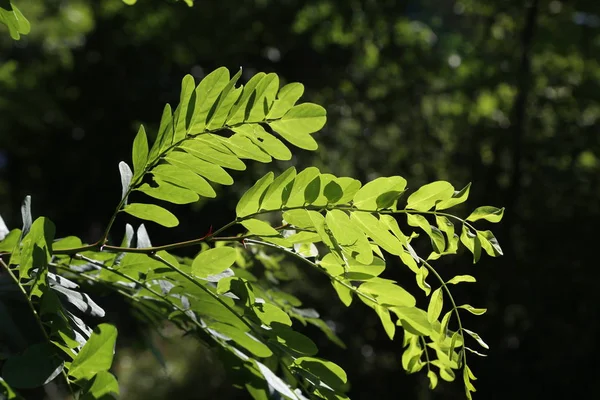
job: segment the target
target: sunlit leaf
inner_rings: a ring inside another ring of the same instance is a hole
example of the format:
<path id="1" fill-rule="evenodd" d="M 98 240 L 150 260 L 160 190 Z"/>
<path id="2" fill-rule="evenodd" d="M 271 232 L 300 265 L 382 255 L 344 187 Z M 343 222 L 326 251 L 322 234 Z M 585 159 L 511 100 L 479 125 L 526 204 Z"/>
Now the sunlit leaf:
<path id="1" fill-rule="evenodd" d="M 191 271 L 193 275 L 199 278 L 206 278 L 209 276 L 218 274 L 222 272 L 233 265 L 237 256 L 235 249 L 228 247 L 220 247 L 207 250 L 197 255 L 193 262 Z"/>
<path id="2" fill-rule="evenodd" d="M 96 374 L 101 371 L 108 371 L 112 364 L 117 336 L 117 330 L 114 326 L 107 324 L 100 324 L 94 330 L 91 336 L 71 364 L 68 374 L 78 380 L 89 380 Z"/>
<path id="3" fill-rule="evenodd" d="M 476 221 L 482 219 L 495 223 L 500 221 L 502 219 L 504 212 L 504 208 L 500 208 L 489 206 L 483 206 L 476 209 L 467 217 L 467 221 Z"/>
<path id="4" fill-rule="evenodd" d="M 123 211 L 138 218 L 155 222 L 166 227 L 176 227 L 179 223 L 177 217 L 167 210 L 161 207 L 151 204 L 136 203 L 134 204 L 130 204 L 124 207 Z"/>
<path id="5" fill-rule="evenodd" d="M 381 208 L 381 200 L 377 203 L 381 196 L 391 192 L 393 196 L 387 198 L 385 202 L 387 206 L 390 199 L 395 199 L 403 192 L 406 186 L 406 180 L 399 176 L 394 176 L 392 177 L 384 177 L 378 178 L 366 184 L 359 189 L 354 196 L 353 203 L 357 208 L 365 210 L 376 210 Z"/>

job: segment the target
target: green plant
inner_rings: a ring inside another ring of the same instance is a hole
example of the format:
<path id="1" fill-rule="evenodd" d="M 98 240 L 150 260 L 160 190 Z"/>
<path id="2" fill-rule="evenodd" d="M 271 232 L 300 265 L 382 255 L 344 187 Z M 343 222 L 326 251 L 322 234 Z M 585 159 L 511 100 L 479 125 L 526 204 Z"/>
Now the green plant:
<path id="1" fill-rule="evenodd" d="M 156 325 L 168 320 L 219 351 L 224 362 L 254 398 L 263 399 L 275 390 L 285 398 L 345 398 L 348 385 L 345 371 L 333 362 L 316 357 L 317 349 L 312 340 L 294 329 L 292 321 L 317 326 L 333 343 L 344 345 L 314 309 L 303 309 L 301 300 L 280 289 L 279 282 L 293 279 L 289 265 L 311 268 L 327 276 L 340 300 L 349 307 L 355 296 L 377 313 L 390 340 L 395 338 L 397 326 L 403 329 L 402 367 L 411 374 L 425 368 L 432 388 L 437 386 L 438 376 L 447 381 L 455 380 L 455 371 L 460 370 L 469 399 L 475 377 L 467 364 L 467 353 L 481 354 L 467 345 L 471 339 L 487 350 L 484 340 L 461 324 L 460 309 L 480 316 L 487 310 L 457 304 L 448 285 L 476 281 L 471 275 L 458 275 L 445 282 L 430 262 L 466 247 L 477 263 L 483 251 L 492 257 L 503 254 L 492 232 L 477 230 L 472 223 L 483 219 L 493 223 L 501 221 L 503 209 L 481 206 L 464 219 L 445 211 L 467 200 L 470 184 L 457 192 L 449 182 L 439 181 L 424 185 L 408 196 L 402 208 L 398 204 L 406 190 L 406 180 L 399 176 L 378 178 L 363 185 L 356 179 L 325 174 L 313 167 L 298 171 L 292 167 L 276 177 L 272 172 L 259 179 L 239 200 L 234 221 L 190 241 L 153 246 L 142 223 L 136 230 L 128 223 L 120 245 L 110 242 L 117 217 L 125 214 L 169 228 L 179 225 L 177 217 L 152 199 L 174 204 L 187 204 L 217 196 L 213 186 L 234 184 L 227 170 L 245 170 L 245 161 L 291 160 L 292 152 L 278 137 L 304 150 L 317 150 L 317 143 L 312 136 L 327 122 L 325 109 L 313 103 L 296 104 L 304 92 L 303 84 L 293 82 L 280 88 L 277 74 L 256 73 L 244 86 L 235 87 L 242 70 L 231 77 L 227 68 L 220 68 L 207 75 L 198 85 L 190 75 L 183 78 L 179 105 L 174 112 L 167 103 L 152 147 L 142 125 L 133 142 L 132 167 L 121 161 L 122 198 L 99 241 L 84 245 L 78 237 L 55 238 L 54 225 L 46 218 L 32 219 L 29 197 L 22 206 L 23 228 L 9 231 L 1 224 L 0 260 L 1 268 L 0 314 L 3 338 L 2 387 L 7 398 L 19 398 L 15 390 L 35 388 L 61 376 L 71 391 L 89 400 L 118 392 L 118 383 L 110 370 L 117 333 L 115 326 L 103 322 L 92 330 L 81 317 L 88 315 L 103 318 L 104 312 L 78 285 L 85 282 L 123 295 L 142 318 Z M 417 308 L 415 297 L 395 281 L 379 277 L 386 269 L 386 257 L 396 257 L 415 274 L 416 282 L 428 298 L 427 308 Z M 418 255 L 413 246 L 418 232 L 403 233 L 397 215 L 428 237 L 432 251 L 426 258 Z M 192 259 L 176 255 L 177 248 L 198 247 L 199 253 Z M 226 231 L 242 226 L 246 233 L 227 237 Z M 426 281 L 433 274 L 435 289 Z"/>

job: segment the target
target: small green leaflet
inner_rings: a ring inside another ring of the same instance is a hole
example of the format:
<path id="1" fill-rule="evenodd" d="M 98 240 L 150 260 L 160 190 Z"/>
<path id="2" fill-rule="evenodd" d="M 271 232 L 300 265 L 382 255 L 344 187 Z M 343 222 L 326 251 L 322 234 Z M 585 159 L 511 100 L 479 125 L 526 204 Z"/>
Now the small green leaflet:
<path id="1" fill-rule="evenodd" d="M 390 315 L 390 311 L 386 308 L 380 305 L 375 305 L 374 308 L 380 319 L 384 328 L 386 333 L 392 341 L 395 335 L 395 331 L 396 327 L 392 320 Z"/>
<path id="2" fill-rule="evenodd" d="M 133 177 L 133 174 L 128 164 L 123 161 L 119 163 L 119 170 L 121 179 L 122 189 L 122 195 L 121 200 L 124 200 L 129 190 L 130 185 Z"/>
<path id="3" fill-rule="evenodd" d="M 254 360 L 254 362 L 263 376 L 271 387 L 282 395 L 289 399 L 297 400 L 298 398 L 286 383 L 282 380 L 270 370 L 267 366 L 263 364 L 258 361 Z"/>
<path id="4" fill-rule="evenodd" d="M 442 288 L 437 288 L 431 295 L 429 304 L 427 312 L 428 322 L 432 323 L 438 319 L 441 313 L 443 306 L 443 295 Z"/>
<path id="5" fill-rule="evenodd" d="M 147 136 L 143 125 L 141 125 L 136 136 L 133 143 L 132 154 L 133 169 L 134 173 L 134 178 L 141 176 L 143 172 L 145 166 L 148 159 L 148 151 L 149 153 Z"/>
<path id="6" fill-rule="evenodd" d="M 261 196 L 273 181 L 274 180 L 274 176 L 273 172 L 269 172 L 255 183 L 240 199 L 236 207 L 236 215 L 241 218 L 257 212 L 260 208 L 260 204 Z"/>
<path id="7" fill-rule="evenodd" d="M 250 219 L 240 222 L 250 233 L 260 236 L 279 236 L 279 232 L 270 225 L 264 221 L 259 220 L 255 219 Z"/>
<path id="8" fill-rule="evenodd" d="M 205 179 L 188 169 L 182 168 L 167 164 L 160 164 L 152 169 L 152 174 L 160 179 L 191 190 L 204 197 L 211 198 L 216 197 L 216 193 L 210 184 Z"/>
<path id="9" fill-rule="evenodd" d="M 470 335 L 473 338 L 479 343 L 479 345 L 487 350 L 489 347 L 478 334 L 465 328 L 463 328 L 463 331 Z"/>
<path id="10" fill-rule="evenodd" d="M 415 298 L 403 288 L 395 284 L 386 282 L 368 281 L 359 286 L 359 290 L 364 293 L 374 295 L 378 303 L 378 304 L 384 305 L 410 307 L 414 307 L 416 303 Z"/>
<path id="11" fill-rule="evenodd" d="M 504 208 L 498 208 L 491 206 L 483 206 L 476 209 L 467 217 L 467 221 L 476 221 L 482 219 L 484 219 L 490 222 L 495 223 L 499 222 L 502 218 L 504 213 Z"/>
<path id="12" fill-rule="evenodd" d="M 442 210 L 450 208 L 454 206 L 462 203 L 467 200 L 469 194 L 471 183 L 468 183 L 464 188 L 459 191 L 455 191 L 451 198 L 449 199 L 438 202 L 435 206 L 436 210 Z"/>
<path id="13" fill-rule="evenodd" d="M 220 166 L 214 163 L 203 160 L 192 155 L 191 154 L 179 151 L 173 151 L 168 154 L 165 159 L 172 165 L 188 169 L 201 176 L 213 182 L 225 185 L 230 185 L 234 182 L 232 177 Z"/>
<path id="14" fill-rule="evenodd" d="M 475 315 L 483 315 L 487 310 L 488 309 L 480 308 L 475 308 L 468 304 L 463 304 L 465 305 L 458 306 L 458 308 L 461 308 L 466 310 Z"/>
<path id="15" fill-rule="evenodd" d="M 188 189 L 183 188 L 161 180 L 155 177 L 154 180 L 158 187 L 152 187 L 145 182 L 141 187 L 135 189 L 146 194 L 147 195 L 157 199 L 167 201 L 174 204 L 186 204 L 193 203 L 199 200 L 198 194 Z"/>
<path id="16" fill-rule="evenodd" d="M 2 5 L 0 7 L 0 23 L 6 25 L 9 31 L 11 38 L 15 40 L 19 40 L 21 35 L 25 35 L 29 34 L 31 28 L 29 22 L 17 7 L 11 2 L 13 1 L 4 0 Z"/>
<path id="17" fill-rule="evenodd" d="M 454 188 L 450 183 L 443 181 L 437 181 L 424 185 L 408 197 L 406 208 L 421 211 L 428 211 L 438 202 L 448 200 L 454 194 Z"/>
<path id="18" fill-rule="evenodd" d="M 476 280 L 473 276 L 467 275 L 458 275 L 447 281 L 447 284 L 457 284 L 463 282 L 476 282 Z"/>
<path id="19" fill-rule="evenodd" d="M 88 340 L 71 364 L 68 374 L 78 380 L 88 380 L 94 377 L 99 371 L 108 371 L 112 364 L 117 336 L 117 330 L 114 326 L 107 324 L 101 324 L 96 327 Z"/>
<path id="20" fill-rule="evenodd" d="M 264 193 L 261 205 L 261 209 L 270 210 L 275 210 L 280 209 L 287 199 L 289 192 L 286 192 L 287 196 L 284 196 L 284 190 L 288 184 L 292 182 L 296 176 L 296 171 L 294 167 L 290 167 L 276 178 L 269 186 Z"/>
<path id="21" fill-rule="evenodd" d="M 230 338 L 239 345 L 258 357 L 265 358 L 272 356 L 273 354 L 269 347 L 257 339 L 249 333 L 233 326 L 218 322 L 214 322 L 209 325 L 210 329 L 216 330 L 221 334 Z"/>
<path id="22" fill-rule="evenodd" d="M 274 102 L 266 118 L 270 120 L 274 120 L 279 119 L 285 115 L 295 104 L 297 102 L 304 92 L 304 86 L 300 83 L 294 82 L 284 86 L 280 89 Z"/>
<path id="23" fill-rule="evenodd" d="M 193 275 L 199 278 L 206 278 L 210 276 L 219 274 L 229 268 L 234 264 L 237 257 L 237 252 L 232 247 L 220 247 L 207 250 L 199 254 L 193 261 L 191 271 Z"/>
<path id="24" fill-rule="evenodd" d="M 93 400 L 111 398 L 120 394 L 119 387 L 117 380 L 112 374 L 107 371 L 100 371 L 91 379 L 89 383 L 84 389 L 83 394 L 78 400 Z"/>
<path id="25" fill-rule="evenodd" d="M 335 363 L 323 359 L 312 357 L 300 357 L 295 360 L 294 364 L 305 370 L 320 378 L 326 385 L 336 390 L 343 391 L 344 387 L 347 382 L 347 376 L 344 370 Z"/>
<path id="26" fill-rule="evenodd" d="M 166 227 L 176 227 L 179 223 L 177 217 L 167 210 L 156 205 L 150 204 L 136 203 L 134 204 L 130 204 L 124 207 L 122 211 L 138 218 L 155 222 Z"/>
<path id="27" fill-rule="evenodd" d="M 471 233 L 469 229 L 464 225 L 462 231 L 460 238 L 461 242 L 473 253 L 473 263 L 477 263 L 479 261 L 481 254 L 481 242 L 479 238 L 476 234 Z"/>
<path id="28" fill-rule="evenodd" d="M 316 150 L 318 147 L 317 142 L 309 135 L 323 128 L 326 121 L 326 112 L 324 108 L 318 105 L 311 103 L 304 103 L 291 108 L 281 119 L 269 122 L 272 129 L 293 145 L 306 150 Z"/>
<path id="29" fill-rule="evenodd" d="M 353 200 L 354 206 L 360 209 L 369 210 L 376 210 L 380 208 L 389 207 L 402 193 L 406 186 L 406 180 L 399 176 L 395 176 L 391 177 L 384 177 L 378 178 L 366 184 L 355 193 Z"/>
<path id="30" fill-rule="evenodd" d="M 491 231 L 488 230 L 484 231 L 477 231 L 477 235 L 481 243 L 481 246 L 486 252 L 489 256 L 495 257 L 503 255 L 503 252 L 497 240 Z"/>

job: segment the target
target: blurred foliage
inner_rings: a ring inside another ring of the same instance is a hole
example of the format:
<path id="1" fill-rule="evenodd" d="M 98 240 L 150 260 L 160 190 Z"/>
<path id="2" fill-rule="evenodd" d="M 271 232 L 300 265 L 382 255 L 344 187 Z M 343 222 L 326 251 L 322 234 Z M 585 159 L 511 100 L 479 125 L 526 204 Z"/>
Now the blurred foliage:
<path id="1" fill-rule="evenodd" d="M 31 32 L 14 43 L 8 34 L 0 35 L 0 122 L 0 214 L 13 217 L 25 194 L 33 194 L 35 214 L 49 215 L 65 233 L 74 232 L 92 241 L 112 211 L 100 205 L 119 195 L 116 164 L 126 156 L 138 122 L 154 124 L 164 102 L 177 100 L 180 77 L 187 72 L 199 78 L 216 66 L 244 67 L 246 80 L 256 70 L 275 71 L 286 80 L 304 82 L 311 101 L 328 105 L 329 124 L 318 141 L 328 152 L 295 157 L 297 167 L 316 163 L 322 170 L 363 179 L 401 173 L 416 185 L 439 178 L 461 185 L 473 180 L 472 204 L 498 203 L 507 206 L 506 222 L 498 238 L 508 252 L 503 259 L 485 262 L 478 270 L 482 288 L 463 295 L 484 298 L 490 313 L 473 324 L 492 347 L 491 357 L 479 366 L 479 398 L 526 398 L 548 395 L 567 398 L 599 392 L 593 383 L 594 369 L 574 368 L 591 360 L 600 328 L 594 316 L 600 312 L 594 282 L 597 275 L 592 255 L 600 211 L 599 165 L 600 67 L 597 56 L 600 45 L 600 5 L 597 1 L 519 0 L 394 1 L 390 0 L 237 1 L 197 2 L 193 8 L 161 1 L 139 1 L 133 8 L 115 0 L 48 1 L 18 4 L 33 26 Z M 353 398 L 386 398 L 399 383 L 410 398 L 455 398 L 455 388 L 442 386 L 432 394 L 423 391 L 427 382 L 403 375 L 376 317 L 351 317 L 341 305 L 328 310 L 332 317 L 345 322 L 337 328 L 353 352 L 330 349 L 329 357 L 348 367 Z M 180 218 L 190 233 L 227 221 L 236 195 L 230 203 L 204 210 L 185 210 L 190 218 Z M 318 302 L 321 295 L 315 287 L 295 287 L 295 291 Z M 248 183 L 266 171 L 256 168 L 256 177 L 246 176 Z M 469 260 L 461 257 L 454 262 L 465 266 Z"/>

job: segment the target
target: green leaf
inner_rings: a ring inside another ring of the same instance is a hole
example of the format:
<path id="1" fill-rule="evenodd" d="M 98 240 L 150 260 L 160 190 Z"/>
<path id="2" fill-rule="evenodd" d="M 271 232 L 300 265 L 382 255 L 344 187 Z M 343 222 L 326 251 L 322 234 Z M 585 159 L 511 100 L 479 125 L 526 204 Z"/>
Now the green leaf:
<path id="1" fill-rule="evenodd" d="M 432 390 L 436 388 L 438 383 L 438 378 L 434 371 L 430 370 L 429 370 L 427 374 L 427 376 L 430 382 L 429 387 Z"/>
<path id="2" fill-rule="evenodd" d="M 316 196 L 312 195 L 309 197 L 318 196 L 320 189 L 320 182 L 318 179 L 320 172 L 318 168 L 314 167 L 308 167 L 297 174 L 291 187 L 286 205 L 288 207 L 296 207 L 304 205 L 306 201 L 308 187 L 316 178 L 319 186 L 316 191 Z M 314 188 L 310 190 L 314 193 Z"/>
<path id="3" fill-rule="evenodd" d="M 259 72 L 252 77 L 246 84 L 243 89 L 241 96 L 232 108 L 226 123 L 229 126 L 237 125 L 245 121 L 254 105 L 257 97 L 256 89 L 257 89 L 260 82 L 268 75 L 262 72 Z"/>
<path id="4" fill-rule="evenodd" d="M 182 80 L 182 85 L 180 96 L 180 102 L 174 114 L 174 122 L 175 120 L 174 128 L 173 141 L 177 142 L 185 138 L 190 124 L 190 120 L 195 112 L 196 102 L 199 100 L 194 92 L 196 86 L 194 78 L 188 74 Z"/>
<path id="5" fill-rule="evenodd" d="M 448 241 L 448 244 L 444 252 L 445 253 L 452 253 L 452 254 L 456 253 L 457 245 L 459 238 L 455 235 L 454 230 L 454 226 L 452 222 L 448 218 L 444 216 L 440 216 L 436 215 L 436 222 L 440 230 L 445 234 Z"/>
<path id="6" fill-rule="evenodd" d="M 352 302 L 352 293 L 351 289 L 350 289 L 339 282 L 333 279 L 332 284 L 338 295 L 338 296 L 342 302 L 346 307 L 349 307 Z"/>
<path id="7" fill-rule="evenodd" d="M 260 236 L 280 236 L 280 233 L 276 230 L 269 224 L 267 222 L 256 219 L 250 219 L 240 222 L 250 233 Z"/>
<path id="8" fill-rule="evenodd" d="M 353 178 L 347 177 L 340 177 L 333 180 L 341 189 L 343 194 L 344 195 L 336 201 L 332 203 L 336 204 L 345 204 L 351 201 L 361 187 L 361 182 Z"/>
<path id="9" fill-rule="evenodd" d="M 490 222 L 495 223 L 499 222 L 502 218 L 504 213 L 504 208 L 499 208 L 491 206 L 483 206 L 476 209 L 467 217 L 467 221 L 471 221 L 471 222 L 479 220 L 484 219 Z"/>
<path id="10" fill-rule="evenodd" d="M 245 124 L 232 128 L 233 131 L 249 138 L 253 143 L 255 145 L 274 158 L 280 160 L 289 160 L 292 158 L 292 154 L 288 147 L 280 140 L 266 131 L 260 124 Z"/>
<path id="11" fill-rule="evenodd" d="M 428 307 L 427 312 L 428 322 L 432 323 L 438 319 L 441 313 L 443 306 L 443 295 L 442 288 L 438 288 L 432 293 Z"/>
<path id="12" fill-rule="evenodd" d="M 255 183 L 240 199 L 236 207 L 236 213 L 239 218 L 258 212 L 261 204 L 261 197 L 265 191 L 274 180 L 274 176 L 273 172 L 269 172 Z"/>
<path id="13" fill-rule="evenodd" d="M 368 281 L 359 286 L 359 290 L 364 293 L 374 295 L 379 305 L 383 305 L 409 307 L 413 307 L 417 304 L 415 298 L 403 288 L 393 283 L 372 281 Z"/>
<path id="14" fill-rule="evenodd" d="M 370 264 L 374 258 L 368 241 L 364 233 L 355 227 L 348 216 L 344 211 L 334 209 L 327 212 L 325 219 L 328 227 L 336 240 L 341 246 L 352 246 L 352 249 L 358 253 L 355 259 L 364 264 Z"/>
<path id="15" fill-rule="evenodd" d="M 314 376 L 318 377 L 323 383 L 337 391 L 343 391 L 347 382 L 347 376 L 344 370 L 335 363 L 323 359 L 311 357 L 298 357 L 294 363 L 294 367 L 298 366 L 303 369 L 309 372 Z"/>
<path id="16" fill-rule="evenodd" d="M 298 355 L 303 356 L 312 356 L 318 353 L 318 349 L 315 343 L 308 337 L 290 328 L 287 324 L 283 325 L 276 321 L 272 323 L 272 332 L 276 337 L 277 342 L 283 345 Z"/>
<path id="17" fill-rule="evenodd" d="M 117 378 L 107 371 L 100 371 L 93 377 L 83 391 L 83 393 L 79 399 L 82 400 L 99 400 L 118 397 L 120 393 Z"/>
<path id="18" fill-rule="evenodd" d="M 454 192 L 454 188 L 450 183 L 443 181 L 437 181 L 424 185 L 408 197 L 406 209 L 414 209 L 420 211 L 428 211 L 438 202 L 448 200 Z"/>
<path id="19" fill-rule="evenodd" d="M 304 103 L 293 107 L 279 120 L 269 122 L 271 128 L 289 142 L 297 147 L 308 150 L 316 150 L 318 147 L 317 143 L 309 134 L 316 132 L 322 128 L 326 121 L 326 112 L 324 108 L 318 105 L 311 103 Z"/>
<path id="20" fill-rule="evenodd" d="M 148 159 L 153 162 L 159 154 L 165 149 L 172 144 L 173 132 L 173 117 L 171 108 L 169 104 L 166 104 L 163 111 L 157 136 L 155 141 L 152 147 Z"/>
<path id="21" fill-rule="evenodd" d="M 242 161 L 227 148 L 221 149 L 217 149 L 214 143 L 209 143 L 196 139 L 194 140 L 184 142 L 180 147 L 181 149 L 194 156 L 201 159 L 218 165 L 222 167 L 237 170 L 245 170 L 246 166 Z"/>
<path id="22" fill-rule="evenodd" d="M 468 183 L 464 188 L 459 191 L 455 191 L 452 196 L 452 197 L 446 200 L 439 201 L 436 205 L 436 210 L 442 210 L 450 208 L 454 206 L 462 203 L 468 199 L 471 183 Z"/>
<path id="23" fill-rule="evenodd" d="M 392 177 L 380 177 L 366 184 L 356 192 L 353 199 L 353 203 L 355 207 L 366 210 L 376 210 L 381 208 L 382 203 L 381 196 L 384 196 L 384 203 L 390 203 L 389 199 L 397 199 L 404 190 L 406 186 L 406 180 L 399 176 L 394 176 Z"/>
<path id="24" fill-rule="evenodd" d="M 426 279 L 429 273 L 429 271 L 425 266 L 421 266 L 423 267 L 418 268 L 416 276 L 417 285 L 425 292 L 426 296 L 430 296 L 429 295 L 431 291 L 431 287 L 426 281 Z M 413 258 L 409 255 L 406 256 L 412 259 Z"/>
<path id="25" fill-rule="evenodd" d="M 30 345 L 26 349 L 21 355 L 13 355 L 6 360 L 2 368 L 2 377 L 11 387 L 19 389 L 30 389 L 42 386 L 50 382 L 62 372 L 64 363 L 61 358 L 56 352 L 55 347 L 49 342 Z"/>
<path id="26" fill-rule="evenodd" d="M 24 16 L 18 8 L 12 3 L 7 0 L 3 3 L 8 3 L 8 4 L 0 6 L 0 22 L 8 27 L 11 38 L 15 40 L 19 40 L 21 34 L 25 35 L 30 32 L 30 23 Z"/>
<path id="27" fill-rule="evenodd" d="M 386 226 L 381 221 L 371 214 L 366 212 L 351 212 L 351 221 L 355 223 L 360 228 L 380 246 L 385 250 L 391 254 L 400 256 L 403 250 L 402 243 L 393 235 L 389 231 Z"/>
<path id="28" fill-rule="evenodd" d="M 78 380 L 88 380 L 101 371 L 108 371 L 112 364 L 114 354 L 117 335 L 117 330 L 114 326 L 107 324 L 101 324 L 96 327 L 88 340 L 71 364 L 68 374 Z"/>
<path id="29" fill-rule="evenodd" d="M 463 328 L 463 331 L 470 335 L 473 338 L 479 343 L 479 345 L 487 350 L 489 350 L 489 347 L 478 334 L 465 328 Z"/>
<path id="30" fill-rule="evenodd" d="M 291 326 L 292 322 L 287 313 L 282 310 L 278 307 L 270 303 L 257 303 L 253 305 L 253 309 L 258 318 L 267 326 L 271 326 L 274 322 L 282 324 L 287 326 Z"/>
<path id="31" fill-rule="evenodd" d="M 293 82 L 282 87 L 277 94 L 277 98 L 274 102 L 266 118 L 274 120 L 283 117 L 295 104 L 300 98 L 304 92 L 304 87 L 301 83 Z"/>
<path id="32" fill-rule="evenodd" d="M 224 185 L 230 185 L 234 182 L 232 177 L 221 167 L 215 164 L 198 158 L 188 153 L 177 151 L 175 152 L 170 152 L 165 159 L 171 164 L 177 167 L 191 170 L 195 173 L 202 176 L 210 181 Z"/>
<path id="33" fill-rule="evenodd" d="M 465 305 L 458 306 L 458 308 L 464 309 L 475 315 L 483 315 L 487 310 L 488 309 L 482 308 L 475 308 L 468 304 L 463 304 Z"/>
<path id="34" fill-rule="evenodd" d="M 296 170 L 294 167 L 290 167 L 276 178 L 269 186 L 264 193 L 261 205 L 261 209 L 270 210 L 278 210 L 284 205 L 284 190 L 288 184 L 292 182 L 296 176 Z"/>
<path id="35" fill-rule="evenodd" d="M 476 280 L 473 276 L 467 275 L 458 275 L 447 281 L 447 284 L 457 284 L 463 282 L 476 282 Z"/>
<path id="36" fill-rule="evenodd" d="M 130 186 L 132 178 L 133 178 L 133 174 L 128 164 L 123 161 L 119 163 L 119 170 L 121 179 L 122 189 L 122 195 L 121 200 L 125 199 L 126 196 Z"/>
<path id="37" fill-rule="evenodd" d="M 136 136 L 133 143 L 132 154 L 132 158 L 134 174 L 134 177 L 137 177 L 141 175 L 148 159 L 148 143 L 146 133 L 143 125 L 141 125 Z"/>
<path id="38" fill-rule="evenodd" d="M 268 163 L 272 161 L 271 156 L 264 151 L 258 146 L 253 143 L 247 136 L 237 133 L 227 138 L 222 138 L 218 136 L 213 136 L 214 140 L 222 142 L 222 143 L 241 159 L 249 159 L 264 163 Z"/>
<path id="39" fill-rule="evenodd" d="M 134 204 L 130 204 L 124 207 L 122 211 L 141 219 L 155 222 L 166 227 L 176 227 L 179 223 L 177 217 L 167 210 L 156 205 L 150 204 L 136 203 Z"/>
<path id="40" fill-rule="evenodd" d="M 23 279 L 30 277 L 30 273 L 33 268 L 41 268 L 45 267 L 50 259 L 52 250 L 52 243 L 54 239 L 55 231 L 55 226 L 48 218 L 40 217 L 35 220 L 21 243 L 21 249 L 19 270 L 20 278 Z"/>
<path id="41" fill-rule="evenodd" d="M 328 203 L 335 204 L 341 199 L 343 195 L 343 191 L 340 185 L 333 181 L 331 181 L 325 185 L 323 192 L 324 196 L 328 199 Z"/>
<path id="42" fill-rule="evenodd" d="M 381 321 L 386 333 L 391 340 L 393 340 L 395 333 L 395 324 L 392 322 L 389 310 L 379 305 L 375 305 L 375 310 L 379 317 Z"/>
<path id="43" fill-rule="evenodd" d="M 244 121 L 248 122 L 260 122 L 264 120 L 275 99 L 279 86 L 279 77 L 274 73 L 268 73 L 257 85 L 255 91 L 251 96 L 253 103 L 250 111 L 246 110 L 247 117 Z"/>
<path id="44" fill-rule="evenodd" d="M 484 231 L 477 231 L 477 235 L 481 243 L 481 246 L 486 252 L 489 256 L 495 257 L 503 255 L 503 252 L 497 240 L 492 232 L 488 230 Z"/>
<path id="45" fill-rule="evenodd" d="M 243 89 L 241 88 L 235 88 L 235 85 L 241 76 L 242 72 L 241 67 L 236 74 L 231 79 L 224 88 L 220 94 L 216 103 L 214 106 L 215 111 L 212 115 L 208 115 L 208 120 L 207 125 L 208 129 L 213 130 L 223 127 L 231 109 L 242 93 Z"/>
<path id="46" fill-rule="evenodd" d="M 136 190 L 154 198 L 176 204 L 186 204 L 193 203 L 199 200 L 198 194 L 188 189 L 183 188 L 161 180 L 155 177 L 154 180 L 158 187 L 151 187 L 149 184 L 145 183 L 140 187 L 136 189 Z"/>
<path id="47" fill-rule="evenodd" d="M 478 235 L 474 234 L 464 225 L 462 231 L 460 238 L 461 242 L 470 250 L 473 255 L 473 264 L 480 260 L 481 253 L 481 242 Z"/>
<path id="48" fill-rule="evenodd" d="M 220 67 L 205 76 L 196 88 L 194 94 L 196 99 L 195 106 L 187 131 L 188 134 L 193 134 L 200 133 L 204 131 L 211 115 L 211 110 L 216 104 L 221 94 L 230 82 L 230 74 L 228 69 L 224 67 Z"/>
<path id="49" fill-rule="evenodd" d="M 205 179 L 188 169 L 180 168 L 172 165 L 162 164 L 153 168 L 151 172 L 155 176 L 164 181 L 169 182 L 182 187 L 193 191 L 204 197 L 211 198 L 216 197 L 216 193 L 209 183 Z"/>
<path id="50" fill-rule="evenodd" d="M 431 336 L 436 331 L 428 320 L 426 311 L 414 307 L 392 307 L 390 310 L 396 314 L 399 319 L 396 325 L 402 325 L 404 329 L 413 334 L 425 336 Z"/>
<path id="51" fill-rule="evenodd" d="M 217 322 L 209 324 L 209 327 L 230 338 L 236 343 L 247 350 L 255 356 L 263 358 L 271 357 L 273 354 L 269 347 L 249 333 L 233 326 Z"/>
<path id="52" fill-rule="evenodd" d="M 206 278 L 210 276 L 219 274 L 234 264 L 237 257 L 237 252 L 232 247 L 221 247 L 210 249 L 200 253 L 193 261 L 191 269 L 191 273 L 198 278 Z"/>

